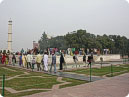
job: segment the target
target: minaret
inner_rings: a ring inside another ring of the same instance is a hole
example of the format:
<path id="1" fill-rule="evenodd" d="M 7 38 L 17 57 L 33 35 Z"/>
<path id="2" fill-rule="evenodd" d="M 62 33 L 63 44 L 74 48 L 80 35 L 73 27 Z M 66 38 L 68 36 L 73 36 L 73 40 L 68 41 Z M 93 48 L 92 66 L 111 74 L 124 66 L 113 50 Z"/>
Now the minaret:
<path id="1" fill-rule="evenodd" d="M 8 42 L 7 40 L 8 44 L 8 49 L 11 53 L 12 51 L 12 21 L 11 18 L 8 22 Z"/>

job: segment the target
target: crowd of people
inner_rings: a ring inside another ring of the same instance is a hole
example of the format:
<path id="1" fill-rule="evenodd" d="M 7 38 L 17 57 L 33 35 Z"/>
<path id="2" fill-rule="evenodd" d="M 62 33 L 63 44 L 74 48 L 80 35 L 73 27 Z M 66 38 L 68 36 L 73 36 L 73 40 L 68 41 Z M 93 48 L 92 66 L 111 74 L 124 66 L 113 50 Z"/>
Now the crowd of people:
<path id="1" fill-rule="evenodd" d="M 9 65 L 7 64 L 12 65 L 10 64 L 15 65 L 16 61 L 16 59 L 15 54 L 2 53 L 0 53 L 0 63 L 2 64 Z"/>
<path id="2" fill-rule="evenodd" d="M 0 64 L 8 65 L 12 65 L 15 66 L 17 64 L 21 67 L 29 69 L 32 69 L 33 70 L 36 64 L 37 66 L 37 71 L 45 70 L 43 71 L 48 72 L 48 54 L 46 51 L 42 56 L 38 51 L 37 55 L 33 55 L 29 53 L 25 54 L 20 54 L 18 55 L 10 53 L 0 53 Z M 54 71 L 56 74 L 56 57 L 55 53 L 52 53 L 52 60 L 50 68 L 50 72 L 52 71 L 52 67 L 54 67 Z M 61 52 L 60 59 L 60 63 L 59 67 L 60 66 L 59 70 L 62 70 L 63 68 L 63 63 L 65 63 L 64 57 L 62 53 Z"/>
<path id="3" fill-rule="evenodd" d="M 37 68 L 37 71 L 45 70 L 43 71 L 48 72 L 48 62 L 49 58 L 48 57 L 48 53 L 46 52 L 42 55 L 38 52 L 37 51 L 37 55 L 32 55 L 29 51 L 27 54 L 23 53 L 16 55 L 17 54 L 7 53 L 0 53 L 0 63 L 3 64 L 7 65 L 11 65 L 16 66 L 14 65 L 19 64 L 19 66 L 25 68 L 34 70 L 36 64 Z M 66 63 L 66 59 L 65 54 L 60 53 L 62 54 L 60 54 L 60 59 L 59 70 L 63 70 L 63 66 L 65 66 L 67 69 Z M 52 72 L 52 67 L 54 67 L 54 71 L 56 74 L 57 69 L 56 71 L 56 54 L 54 53 L 52 53 L 50 68 L 50 72 Z M 91 61 L 93 57 L 91 56 L 90 58 L 90 55 L 87 59 L 89 60 L 86 60 L 86 56 L 84 53 L 83 60 L 83 61 L 86 67 L 86 63 L 86 62 L 90 62 L 89 63 L 87 66 L 89 66 L 90 63 L 91 65 Z M 78 59 L 76 54 L 73 55 L 73 60 L 76 65 L 77 68 L 77 63 Z M 73 66 L 75 66 L 74 64 Z"/>

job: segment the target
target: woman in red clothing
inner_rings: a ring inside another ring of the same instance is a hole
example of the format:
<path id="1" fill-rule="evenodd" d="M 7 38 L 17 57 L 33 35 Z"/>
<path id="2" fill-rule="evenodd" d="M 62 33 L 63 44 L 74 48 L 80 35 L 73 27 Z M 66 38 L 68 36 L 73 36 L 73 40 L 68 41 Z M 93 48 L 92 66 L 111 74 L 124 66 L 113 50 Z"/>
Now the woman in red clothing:
<path id="1" fill-rule="evenodd" d="M 2 56 L 2 64 L 5 64 L 6 55 L 4 53 Z"/>

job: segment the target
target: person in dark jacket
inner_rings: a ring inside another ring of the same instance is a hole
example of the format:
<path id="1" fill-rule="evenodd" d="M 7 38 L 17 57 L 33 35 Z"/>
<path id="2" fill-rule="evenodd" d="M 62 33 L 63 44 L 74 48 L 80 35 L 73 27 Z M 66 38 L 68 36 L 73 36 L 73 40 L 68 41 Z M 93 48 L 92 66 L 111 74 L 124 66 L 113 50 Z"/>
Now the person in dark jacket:
<path id="1" fill-rule="evenodd" d="M 92 56 L 88 56 L 88 60 L 87 61 L 89 62 L 87 66 L 88 68 L 89 66 L 90 65 L 91 65 L 92 60 Z"/>
<path id="2" fill-rule="evenodd" d="M 15 65 L 16 61 L 15 53 L 14 55 L 13 53 L 12 61 L 12 65 Z"/>
<path id="3" fill-rule="evenodd" d="M 86 68 L 86 55 L 84 54 L 83 58 L 83 62 L 85 65 Z"/>
<path id="4" fill-rule="evenodd" d="M 64 58 L 62 53 L 61 52 L 60 61 L 60 70 L 64 69 L 63 68 L 63 65 L 62 65 L 64 62 Z"/>

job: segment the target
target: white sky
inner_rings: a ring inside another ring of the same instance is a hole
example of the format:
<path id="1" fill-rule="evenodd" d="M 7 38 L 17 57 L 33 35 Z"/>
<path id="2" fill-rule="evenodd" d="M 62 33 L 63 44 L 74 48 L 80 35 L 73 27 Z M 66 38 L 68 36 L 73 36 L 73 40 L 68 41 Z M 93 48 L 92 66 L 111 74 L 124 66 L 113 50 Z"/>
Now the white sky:
<path id="1" fill-rule="evenodd" d="M 13 22 L 13 49 L 14 51 L 21 50 L 21 48 L 27 49 L 28 48 L 32 48 L 32 43 L 34 40 L 37 41 L 39 40 L 43 32 L 46 31 L 49 35 L 54 36 L 67 34 L 65 33 L 70 32 L 80 29 L 85 29 L 89 32 L 97 35 L 98 33 L 99 35 L 108 34 L 123 35 L 129 38 L 129 5 L 126 0 L 4 0 L 0 5 L 0 49 L 5 49 L 7 48 L 8 30 L 8 20 L 11 18 Z"/>

